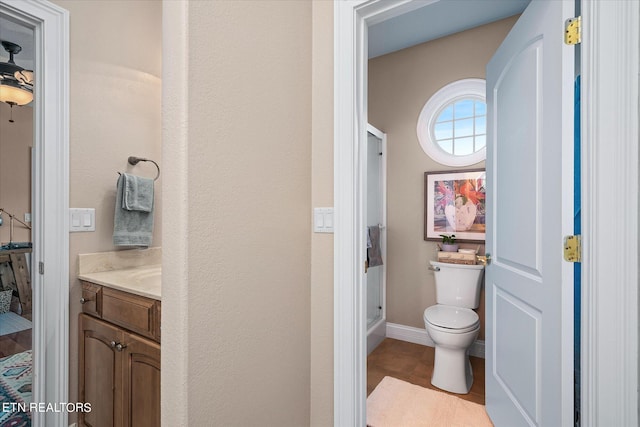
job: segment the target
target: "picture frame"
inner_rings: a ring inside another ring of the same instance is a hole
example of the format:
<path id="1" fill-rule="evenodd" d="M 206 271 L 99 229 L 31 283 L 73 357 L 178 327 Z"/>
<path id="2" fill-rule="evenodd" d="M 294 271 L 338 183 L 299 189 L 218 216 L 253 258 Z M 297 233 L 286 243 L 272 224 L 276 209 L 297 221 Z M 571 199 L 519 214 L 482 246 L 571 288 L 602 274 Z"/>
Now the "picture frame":
<path id="1" fill-rule="evenodd" d="M 424 177 L 425 182 L 424 241 L 442 241 L 441 234 L 455 234 L 456 241 L 478 243 L 485 241 L 486 233 L 485 217 L 486 213 L 486 170 L 481 169 L 476 170 L 425 172 Z"/>

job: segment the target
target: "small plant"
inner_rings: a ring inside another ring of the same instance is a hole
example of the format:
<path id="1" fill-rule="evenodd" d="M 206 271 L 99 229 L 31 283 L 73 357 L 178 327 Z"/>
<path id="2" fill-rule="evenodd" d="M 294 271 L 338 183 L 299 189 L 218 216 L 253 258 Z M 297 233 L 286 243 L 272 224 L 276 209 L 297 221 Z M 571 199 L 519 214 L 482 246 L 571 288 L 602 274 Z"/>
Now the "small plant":
<path id="1" fill-rule="evenodd" d="M 448 235 L 442 234 L 439 236 L 442 237 L 442 243 L 448 245 L 454 245 L 455 243 L 455 234 Z"/>

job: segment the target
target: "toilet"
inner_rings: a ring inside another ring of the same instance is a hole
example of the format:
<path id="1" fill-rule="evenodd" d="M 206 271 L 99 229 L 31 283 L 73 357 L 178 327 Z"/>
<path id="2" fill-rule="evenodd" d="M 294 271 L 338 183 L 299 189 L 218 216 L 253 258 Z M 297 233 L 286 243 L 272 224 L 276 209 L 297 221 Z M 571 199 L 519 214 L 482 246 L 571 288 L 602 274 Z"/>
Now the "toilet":
<path id="1" fill-rule="evenodd" d="M 468 355 L 469 349 L 477 337 L 480 327 L 480 322 L 477 313 L 472 310 L 479 306 L 481 285 L 484 269 L 484 265 L 470 265 L 445 263 L 430 261 L 431 267 L 434 271 L 436 287 L 436 305 L 427 308 L 424 313 L 425 328 L 435 344 L 435 361 L 431 383 L 436 387 L 453 393 L 464 394 L 468 393 L 473 382 L 473 375 Z"/>

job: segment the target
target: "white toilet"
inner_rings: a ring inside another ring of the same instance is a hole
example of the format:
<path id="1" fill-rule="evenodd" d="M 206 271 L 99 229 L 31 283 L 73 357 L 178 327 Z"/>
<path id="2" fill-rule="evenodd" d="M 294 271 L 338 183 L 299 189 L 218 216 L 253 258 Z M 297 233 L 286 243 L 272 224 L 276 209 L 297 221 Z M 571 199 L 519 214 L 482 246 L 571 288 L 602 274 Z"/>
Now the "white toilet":
<path id="1" fill-rule="evenodd" d="M 480 295 L 484 265 L 469 265 L 445 263 L 429 261 L 435 271 L 436 295 L 436 305 L 427 308 L 424 313 L 424 318 L 426 330 L 435 344 L 435 363 L 431 383 L 438 388 L 454 393 L 467 394 L 473 382 L 473 375 L 468 355 L 468 350 L 477 337 L 480 327 L 478 314 L 471 309 L 479 307 Z"/>

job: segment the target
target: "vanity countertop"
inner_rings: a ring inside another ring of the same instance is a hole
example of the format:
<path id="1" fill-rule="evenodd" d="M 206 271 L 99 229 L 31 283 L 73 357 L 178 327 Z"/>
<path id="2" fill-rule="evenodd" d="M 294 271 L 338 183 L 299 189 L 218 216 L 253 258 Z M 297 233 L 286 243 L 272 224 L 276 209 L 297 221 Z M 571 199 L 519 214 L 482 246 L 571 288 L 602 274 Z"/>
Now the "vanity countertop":
<path id="1" fill-rule="evenodd" d="M 161 301 L 161 264 L 156 265 L 147 265 L 129 268 L 117 269 L 106 271 L 79 274 L 78 279 L 86 281 L 149 298 Z"/>

